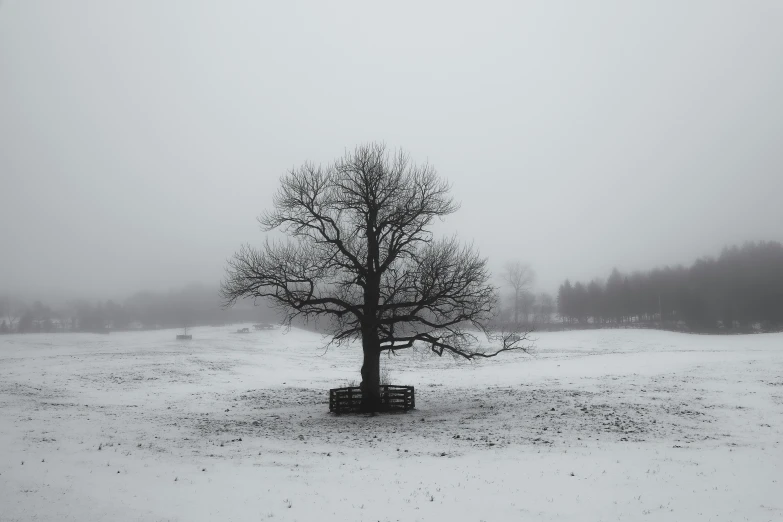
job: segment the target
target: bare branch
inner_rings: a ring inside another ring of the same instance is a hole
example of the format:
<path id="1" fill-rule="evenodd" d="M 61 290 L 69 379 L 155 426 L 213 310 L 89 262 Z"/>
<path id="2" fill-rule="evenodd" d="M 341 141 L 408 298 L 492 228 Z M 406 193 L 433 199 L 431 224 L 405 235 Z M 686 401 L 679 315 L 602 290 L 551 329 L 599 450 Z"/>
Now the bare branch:
<path id="1" fill-rule="evenodd" d="M 430 229 L 433 220 L 454 213 L 459 207 L 450 196 L 450 186 L 429 164 L 417 165 L 403 152 L 390 153 L 382 143 L 359 146 L 326 168 L 308 163 L 285 174 L 274 198 L 274 209 L 258 218 L 264 230 L 280 229 L 291 237 L 289 243 L 266 243 L 260 250 L 245 245 L 229 261 L 221 292 L 226 307 L 244 298 L 263 299 L 279 309 L 286 325 L 298 317 L 309 320 L 329 322 L 333 344 L 361 337 L 367 370 L 362 377 L 373 380 L 372 359 L 383 351 L 395 352 L 422 343 L 438 354 L 448 353 L 465 358 L 490 357 L 508 351 L 525 350 L 526 336 L 497 338 L 486 328 L 496 313 L 498 296 L 490 281 L 486 262 L 472 246 L 463 246 L 454 238 L 435 240 Z M 493 350 L 478 349 L 481 333 L 501 347 Z"/>

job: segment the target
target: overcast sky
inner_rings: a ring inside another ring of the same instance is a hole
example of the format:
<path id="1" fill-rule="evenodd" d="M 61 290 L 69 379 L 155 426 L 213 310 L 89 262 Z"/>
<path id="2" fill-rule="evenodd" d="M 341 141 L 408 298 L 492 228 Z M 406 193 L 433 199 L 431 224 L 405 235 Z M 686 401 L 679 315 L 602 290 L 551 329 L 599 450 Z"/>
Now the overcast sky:
<path id="1" fill-rule="evenodd" d="M 783 1 L 766 1 L 435 2 L 73 1 L 0 0 L 0 292 L 61 296 L 120 297 L 139 289 L 166 289 L 194 281 L 218 284 L 225 261 L 241 243 L 264 240 L 254 217 L 269 206 L 280 175 L 307 160 L 327 163 L 358 143 L 376 140 L 408 150 L 415 160 L 431 162 L 451 183 L 462 208 L 439 228 L 476 244 L 497 272 L 507 259 L 527 260 L 537 272 L 539 289 L 554 291 L 563 278 L 605 277 L 614 265 L 624 271 L 684 262 L 746 240 L 783 240 Z"/>

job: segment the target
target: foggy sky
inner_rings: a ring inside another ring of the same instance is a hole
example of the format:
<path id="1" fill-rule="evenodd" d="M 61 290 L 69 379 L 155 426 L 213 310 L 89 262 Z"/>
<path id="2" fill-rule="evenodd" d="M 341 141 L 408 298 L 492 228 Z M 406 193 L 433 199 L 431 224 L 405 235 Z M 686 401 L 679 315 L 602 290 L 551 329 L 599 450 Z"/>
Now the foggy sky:
<path id="1" fill-rule="evenodd" d="M 437 228 L 476 244 L 497 272 L 507 259 L 528 261 L 538 273 L 538 288 L 552 292 L 564 278 L 605 277 L 614 265 L 625 271 L 681 263 L 745 240 L 783 240 L 783 4 L 778 1 L 422 2 L 137 2 L 4 0 L 0 12 L 0 293 L 112 297 L 143 289 L 165 289 L 191 282 L 218 283 L 226 260 L 241 243 L 264 240 L 254 218 L 269 206 L 280 175 L 307 160 L 326 164 L 361 142 L 378 140 L 408 150 L 416 161 L 430 161 L 452 184 L 462 209 Z"/>

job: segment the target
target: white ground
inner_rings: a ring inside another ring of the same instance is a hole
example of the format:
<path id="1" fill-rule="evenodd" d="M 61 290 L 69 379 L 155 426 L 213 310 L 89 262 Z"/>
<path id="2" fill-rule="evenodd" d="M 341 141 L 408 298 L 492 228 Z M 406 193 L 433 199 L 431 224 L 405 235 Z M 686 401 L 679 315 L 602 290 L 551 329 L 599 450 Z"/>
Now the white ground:
<path id="1" fill-rule="evenodd" d="M 783 519 L 783 335 L 700 336 L 640 330 L 588 331 L 537 334 L 537 356 L 513 355 L 473 364 L 409 353 L 386 361 L 393 382 L 416 386 L 417 409 L 407 414 L 337 417 L 328 413 L 328 388 L 358 380 L 359 349 L 341 348 L 322 353 L 320 336 L 299 330 L 231 334 L 235 328 L 193 328 L 193 342 L 174 342 L 175 330 L 136 333 L 0 336 L 0 520 L 167 520 L 432 521 L 571 520 L 575 521 L 694 520 L 758 521 Z"/>

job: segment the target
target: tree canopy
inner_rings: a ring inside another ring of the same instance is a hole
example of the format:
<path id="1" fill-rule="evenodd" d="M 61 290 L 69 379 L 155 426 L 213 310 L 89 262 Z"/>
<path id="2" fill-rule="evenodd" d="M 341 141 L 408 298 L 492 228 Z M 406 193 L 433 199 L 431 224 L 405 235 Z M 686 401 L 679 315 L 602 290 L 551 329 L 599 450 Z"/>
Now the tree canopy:
<path id="1" fill-rule="evenodd" d="M 459 208 L 450 195 L 450 185 L 428 164 L 415 164 L 403 151 L 389 152 L 383 144 L 362 145 L 326 167 L 308 163 L 283 175 L 272 209 L 258 218 L 265 231 L 280 230 L 290 237 L 285 241 L 267 240 L 260 249 L 245 245 L 230 259 L 221 292 L 228 306 L 244 298 L 267 298 L 281 313 L 285 323 L 299 317 L 309 320 L 325 320 L 334 342 L 361 339 L 364 352 L 362 391 L 369 401 L 377 394 L 379 353 L 402 350 L 420 343 L 439 355 L 446 353 L 465 358 L 491 357 L 506 351 L 525 349 L 522 335 L 493 336 L 487 327 L 496 312 L 497 291 L 490 283 L 486 260 L 470 245 L 463 245 L 454 237 L 435 239 L 430 228 L 434 220 L 451 214 Z M 484 334 L 497 343 L 489 349 L 480 344 L 477 334 Z"/>

